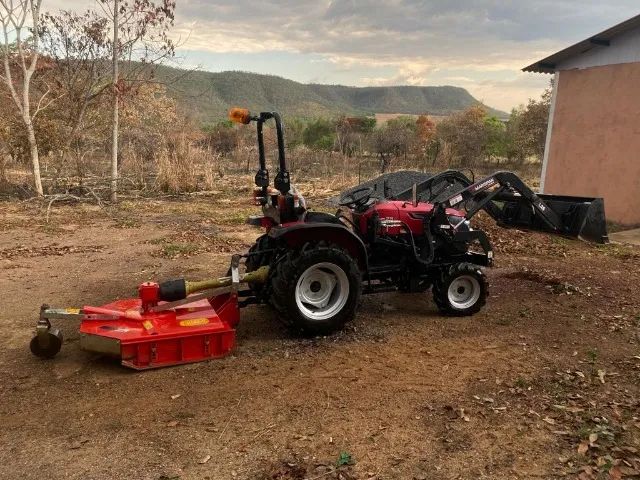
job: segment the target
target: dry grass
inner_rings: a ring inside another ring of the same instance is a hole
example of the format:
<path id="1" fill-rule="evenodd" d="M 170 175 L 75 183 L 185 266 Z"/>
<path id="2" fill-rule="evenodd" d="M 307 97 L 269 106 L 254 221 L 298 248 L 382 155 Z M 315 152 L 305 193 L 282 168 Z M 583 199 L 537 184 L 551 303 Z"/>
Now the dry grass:
<path id="1" fill-rule="evenodd" d="M 214 192 L 229 189 L 235 192 L 239 181 L 245 189 L 252 184 L 253 173 L 257 166 L 257 150 L 251 147 L 240 147 L 226 156 L 185 142 L 171 150 L 161 149 L 150 158 L 145 158 L 132 149 L 124 148 L 120 170 L 119 190 L 123 195 L 148 196 L 202 192 Z M 317 197 L 330 196 L 335 192 L 377 177 L 381 172 L 381 160 L 374 155 L 348 156 L 335 152 L 313 150 L 303 146 L 290 149 L 287 153 L 288 164 L 295 184 Z M 73 164 L 47 168 L 43 173 L 43 182 L 48 193 L 72 192 L 80 188 L 90 188 L 103 198 L 107 197 L 110 183 L 108 174 L 109 164 L 105 157 L 91 159 L 92 171 L 80 177 Z M 516 169 L 534 188 L 538 186 L 540 163 L 533 163 L 517 166 L 491 161 L 472 168 L 476 178 L 501 169 Z M 455 167 L 442 163 L 443 154 L 436 163 L 422 156 L 399 157 L 392 160 L 388 171 L 409 170 L 436 172 Z M 8 185 L 29 185 L 30 177 L 26 166 L 15 165 L 7 171 Z M 274 145 L 267 145 L 267 162 L 273 179 L 277 170 L 277 159 Z M 6 196 L 15 196 L 15 189 L 4 189 Z M 44 165 L 52 164 L 44 160 Z"/>

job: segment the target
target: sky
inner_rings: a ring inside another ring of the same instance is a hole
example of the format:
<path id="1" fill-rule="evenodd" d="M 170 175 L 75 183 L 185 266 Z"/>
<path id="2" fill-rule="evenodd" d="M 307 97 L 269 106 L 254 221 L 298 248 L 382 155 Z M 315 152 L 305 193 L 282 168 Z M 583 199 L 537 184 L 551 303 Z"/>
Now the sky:
<path id="1" fill-rule="evenodd" d="M 177 0 L 176 19 L 172 34 L 179 45 L 175 62 L 180 66 L 211 71 L 238 70 L 277 75 L 304 83 L 321 83 L 360 86 L 409 85 L 453 85 L 465 88 L 478 99 L 491 106 L 505 111 L 539 96 L 550 81 L 550 75 L 521 72 L 522 67 L 640 13 L 639 0 L 430 0 Z M 43 0 L 43 11 L 64 8 L 82 9 L 93 6 L 93 2 L 74 0 Z"/>

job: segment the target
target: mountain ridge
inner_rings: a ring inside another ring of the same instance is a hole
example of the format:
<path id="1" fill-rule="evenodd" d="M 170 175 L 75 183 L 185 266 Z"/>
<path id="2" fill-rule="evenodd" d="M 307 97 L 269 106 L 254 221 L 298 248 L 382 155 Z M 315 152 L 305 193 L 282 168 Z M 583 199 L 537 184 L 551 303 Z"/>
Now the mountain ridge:
<path id="1" fill-rule="evenodd" d="M 474 105 L 484 105 L 490 114 L 505 118 L 507 114 L 482 104 L 464 88 L 453 86 L 383 86 L 361 87 L 312 83 L 306 84 L 274 75 L 239 71 L 210 72 L 204 71 L 189 71 L 167 66 L 159 66 L 155 73 L 156 79 L 168 86 L 168 91 L 198 122 L 208 123 L 225 119 L 230 106 L 248 107 L 251 111 L 277 110 L 284 115 L 310 118 L 323 116 L 350 115 L 372 115 L 377 113 L 445 115 L 457 112 Z"/>

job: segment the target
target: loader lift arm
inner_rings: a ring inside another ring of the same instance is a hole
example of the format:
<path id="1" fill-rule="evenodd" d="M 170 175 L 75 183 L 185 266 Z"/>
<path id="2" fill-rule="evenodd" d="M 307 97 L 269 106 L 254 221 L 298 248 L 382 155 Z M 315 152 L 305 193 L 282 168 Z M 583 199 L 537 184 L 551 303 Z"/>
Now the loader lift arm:
<path id="1" fill-rule="evenodd" d="M 545 232 L 574 238 L 578 238 L 597 243 L 604 243 L 608 242 L 604 209 L 604 202 L 602 198 L 594 198 L 536 194 L 513 172 L 500 171 L 473 183 L 459 171 L 447 171 L 416 186 L 416 190 L 424 192 L 433 188 L 435 180 L 450 186 L 454 181 L 467 187 L 460 189 L 455 189 L 454 193 L 447 194 L 445 198 L 434 202 L 436 209 L 465 207 L 465 221 L 470 219 L 481 210 L 485 210 L 500 226 Z"/>
<path id="2" fill-rule="evenodd" d="M 506 171 L 499 171 L 472 184 L 463 190 L 449 197 L 446 202 L 449 206 L 454 208 L 473 199 L 474 203 L 467 211 L 465 218 L 469 220 L 482 208 L 498 222 L 504 221 L 506 212 L 496 203 L 501 201 L 519 201 L 532 207 L 549 229 L 559 234 L 563 233 L 563 224 L 558 215 L 552 210 L 514 173 Z"/>

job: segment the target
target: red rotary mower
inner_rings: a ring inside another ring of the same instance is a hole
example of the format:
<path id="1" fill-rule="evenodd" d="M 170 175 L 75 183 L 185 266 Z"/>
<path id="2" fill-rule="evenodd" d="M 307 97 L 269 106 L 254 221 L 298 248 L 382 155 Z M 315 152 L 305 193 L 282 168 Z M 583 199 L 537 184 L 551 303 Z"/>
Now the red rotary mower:
<path id="1" fill-rule="evenodd" d="M 390 189 L 388 176 L 370 186 L 359 186 L 344 193 L 339 202 L 341 208 L 335 215 L 308 210 L 303 196 L 292 186 L 285 158 L 283 125 L 276 112 L 264 112 L 255 117 L 243 109 L 231 109 L 229 118 L 241 124 L 256 122 L 259 158 L 254 198 L 263 213 L 247 221 L 266 230 L 245 255 L 234 255 L 226 277 L 199 282 L 180 280 L 139 285 L 137 298 L 121 300 L 99 307 L 86 306 L 81 309 L 53 309 L 43 305 L 30 350 L 41 358 L 55 357 L 62 345 L 62 334 L 50 321 L 64 318 L 80 320 L 80 345 L 83 349 L 116 357 L 125 365 L 139 370 L 204 360 L 223 356 L 233 349 L 240 308 L 256 303 L 274 306 L 281 320 L 297 332 L 319 336 L 338 330 L 354 317 L 361 295 L 388 291 L 425 292 L 431 289 L 436 306 L 446 315 L 465 316 L 478 312 L 487 300 L 487 283 L 482 268 L 492 266 L 493 252 L 485 232 L 471 228 L 470 219 L 482 209 L 500 225 L 605 243 L 607 239 L 603 199 L 534 194 L 514 173 L 501 171 L 475 182 L 459 171 L 450 170 L 416 181 L 408 188 Z M 272 188 L 264 154 L 263 125 L 272 118 L 276 125 L 279 167 Z"/>

